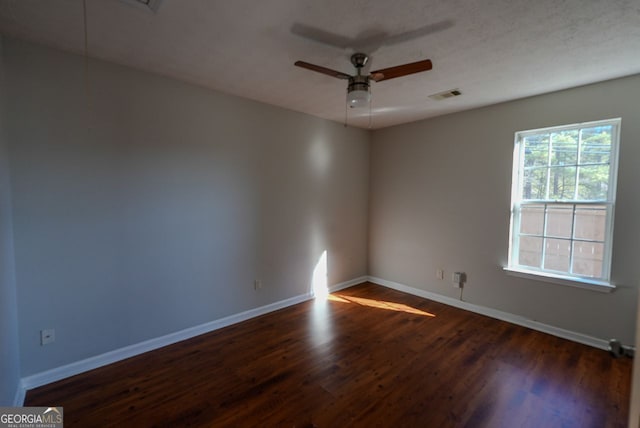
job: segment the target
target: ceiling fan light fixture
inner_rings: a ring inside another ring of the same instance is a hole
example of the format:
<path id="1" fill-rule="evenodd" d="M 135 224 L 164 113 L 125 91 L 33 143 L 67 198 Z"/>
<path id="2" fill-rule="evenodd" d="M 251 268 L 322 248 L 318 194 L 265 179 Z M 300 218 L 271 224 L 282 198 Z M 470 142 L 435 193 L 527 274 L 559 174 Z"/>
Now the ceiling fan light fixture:
<path id="1" fill-rule="evenodd" d="M 368 106 L 370 99 L 371 95 L 369 91 L 364 89 L 355 89 L 348 92 L 347 97 L 347 102 L 350 108 L 359 108 Z"/>
<path id="2" fill-rule="evenodd" d="M 349 84 L 347 90 L 347 103 L 350 108 L 358 108 L 365 107 L 369 105 L 371 95 L 370 90 L 369 77 L 360 75 L 360 69 L 358 69 L 358 74 L 349 78 Z"/>

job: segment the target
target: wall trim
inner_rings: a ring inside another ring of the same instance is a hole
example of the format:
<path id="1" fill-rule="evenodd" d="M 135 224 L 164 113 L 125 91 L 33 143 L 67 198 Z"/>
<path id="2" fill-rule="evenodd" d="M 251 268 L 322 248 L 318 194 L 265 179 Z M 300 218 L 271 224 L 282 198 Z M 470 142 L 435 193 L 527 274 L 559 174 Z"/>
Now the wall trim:
<path id="1" fill-rule="evenodd" d="M 421 297 L 451 306 L 483 315 L 535 330 L 565 339 L 604 350 L 608 350 L 608 342 L 605 340 L 549 325 L 507 312 L 474 304 L 435 293 L 380 278 L 369 276 L 367 281 L 392 289 Z"/>
<path id="2" fill-rule="evenodd" d="M 65 365 L 21 378 L 14 401 L 16 407 L 23 405 L 27 390 L 35 388 L 75 375 L 126 359 L 144 353 L 210 332 L 275 311 L 313 299 L 312 293 L 303 294 L 209 322 L 127 346 Z M 329 292 L 335 292 L 367 281 L 368 276 L 362 276 L 345 282 L 339 283 L 329 287 Z"/>
<path id="3" fill-rule="evenodd" d="M 368 281 L 370 277 L 366 276 L 360 276 L 362 277 L 355 278 L 351 280 L 334 285 L 329 287 L 329 292 L 331 293 L 339 291 L 360 284 L 364 283 Z"/>

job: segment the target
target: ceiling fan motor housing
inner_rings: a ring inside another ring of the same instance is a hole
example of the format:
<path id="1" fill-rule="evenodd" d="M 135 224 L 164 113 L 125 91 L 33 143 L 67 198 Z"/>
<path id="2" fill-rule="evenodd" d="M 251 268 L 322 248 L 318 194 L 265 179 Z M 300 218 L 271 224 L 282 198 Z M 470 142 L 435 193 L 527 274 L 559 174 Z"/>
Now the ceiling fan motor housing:
<path id="1" fill-rule="evenodd" d="M 366 54 L 362 53 L 354 53 L 351 57 L 350 59 L 352 64 L 358 69 L 359 69 L 365 66 L 368 60 L 368 56 Z"/>

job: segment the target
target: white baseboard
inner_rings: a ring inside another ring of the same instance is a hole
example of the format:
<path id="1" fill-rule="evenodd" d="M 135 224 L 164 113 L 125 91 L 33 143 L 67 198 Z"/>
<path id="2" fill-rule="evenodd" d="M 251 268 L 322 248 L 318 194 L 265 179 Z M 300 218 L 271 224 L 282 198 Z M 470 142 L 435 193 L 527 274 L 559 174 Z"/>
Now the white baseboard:
<path id="1" fill-rule="evenodd" d="M 189 328 L 162 336 L 117 349 L 112 351 L 22 378 L 15 399 L 16 406 L 22 406 L 27 390 L 41 386 L 78 374 L 153 350 L 250 319 L 262 315 L 309 300 L 313 298 L 312 293 L 307 293 L 267 305 Z M 364 276 L 328 287 L 330 292 L 341 290 L 366 281 L 368 277 Z"/>
<path id="2" fill-rule="evenodd" d="M 369 276 L 367 281 L 403 292 L 476 313 L 553 335 L 562 338 L 604 350 L 608 350 L 608 342 L 602 339 L 563 329 L 542 323 L 513 314 L 494 309 L 481 306 L 405 285 L 395 282 L 375 277 Z"/>
<path id="3" fill-rule="evenodd" d="M 369 277 L 367 276 L 363 276 L 356 278 L 349 281 L 343 282 L 329 287 L 329 292 L 331 293 L 345 289 L 365 282 L 369 281 Z"/>

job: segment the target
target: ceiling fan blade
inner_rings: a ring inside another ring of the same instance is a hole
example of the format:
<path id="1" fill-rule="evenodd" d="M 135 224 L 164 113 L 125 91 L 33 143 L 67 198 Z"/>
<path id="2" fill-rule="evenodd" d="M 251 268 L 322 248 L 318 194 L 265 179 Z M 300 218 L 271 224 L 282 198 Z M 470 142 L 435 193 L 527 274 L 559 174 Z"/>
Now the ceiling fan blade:
<path id="1" fill-rule="evenodd" d="M 429 59 L 415 62 L 374 71 L 371 71 L 371 79 L 377 82 L 387 80 L 412 74 L 427 71 L 432 69 L 432 63 Z"/>
<path id="2" fill-rule="evenodd" d="M 308 69 L 313 71 L 331 76 L 336 78 L 343 79 L 349 79 L 351 76 L 345 73 L 334 70 L 320 66 L 301 61 L 297 61 L 293 64 L 296 66 Z"/>

